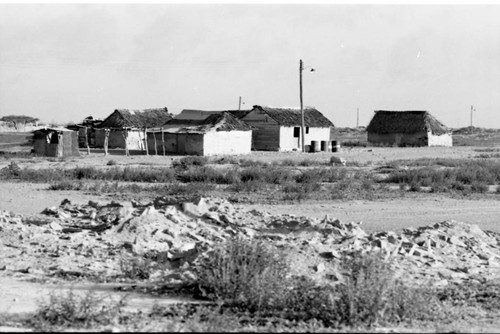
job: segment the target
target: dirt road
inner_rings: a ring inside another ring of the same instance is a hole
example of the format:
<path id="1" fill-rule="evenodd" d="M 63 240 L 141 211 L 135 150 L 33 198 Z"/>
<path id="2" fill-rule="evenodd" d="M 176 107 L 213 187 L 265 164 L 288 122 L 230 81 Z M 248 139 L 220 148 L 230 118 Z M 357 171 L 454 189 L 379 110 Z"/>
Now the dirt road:
<path id="1" fill-rule="evenodd" d="M 494 200 L 481 200 L 451 199 L 427 194 L 425 197 L 378 201 L 361 201 L 339 202 L 310 203 L 287 205 L 247 205 L 247 209 L 255 209 L 268 212 L 272 214 L 281 214 L 288 213 L 297 215 L 321 218 L 327 215 L 331 218 L 336 218 L 344 222 L 362 222 L 363 229 L 368 232 L 385 230 L 400 231 L 406 227 L 415 227 L 428 225 L 447 220 L 455 220 L 478 225 L 481 229 L 500 232 L 500 201 Z"/>
<path id="2" fill-rule="evenodd" d="M 461 199 L 454 199 L 432 194 L 420 194 L 422 195 L 390 200 L 364 201 L 348 201 L 308 202 L 293 204 L 253 205 L 249 204 L 241 205 L 244 209 L 250 210 L 254 209 L 275 214 L 282 214 L 287 213 L 302 216 L 322 218 L 326 215 L 332 218 L 336 218 L 344 222 L 363 222 L 363 229 L 369 232 L 373 231 L 386 230 L 400 231 L 404 227 L 412 226 L 417 227 L 432 224 L 446 220 L 453 220 L 476 224 L 482 229 L 500 232 L 500 200 L 488 199 L 479 200 Z M 0 210 L 5 210 L 20 214 L 37 214 L 48 207 L 58 206 L 66 197 L 76 204 L 86 204 L 90 200 L 107 203 L 115 198 L 103 195 L 99 196 L 88 194 L 78 191 L 47 191 L 48 184 L 13 183 L 4 182 L 0 184 Z"/>

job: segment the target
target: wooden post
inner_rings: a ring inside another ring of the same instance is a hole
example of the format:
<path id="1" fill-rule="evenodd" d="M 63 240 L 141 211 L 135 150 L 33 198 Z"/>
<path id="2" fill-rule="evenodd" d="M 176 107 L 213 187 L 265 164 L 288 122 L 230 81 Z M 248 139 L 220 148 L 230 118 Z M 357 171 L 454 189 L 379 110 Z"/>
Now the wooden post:
<path id="1" fill-rule="evenodd" d="M 63 151 L 64 147 L 63 138 L 63 133 L 57 133 L 58 139 L 57 153 L 57 157 L 63 157 Z"/>
<path id="2" fill-rule="evenodd" d="M 305 152 L 305 144 L 304 123 L 304 118 L 303 101 L 303 97 L 302 78 L 303 66 L 303 62 L 300 58 L 299 67 L 299 81 L 300 97 L 300 101 L 301 121 L 301 138 L 302 152 Z"/>
<path id="3" fill-rule="evenodd" d="M 473 106 L 471 105 L 470 120 L 470 127 L 474 126 L 473 125 Z"/>
<path id="4" fill-rule="evenodd" d="M 162 140 L 162 146 L 163 152 L 163 156 L 165 156 L 165 149 L 164 134 L 164 130 L 165 129 L 161 128 Z"/>
<path id="5" fill-rule="evenodd" d="M 85 127 L 85 135 L 84 137 L 87 150 L 87 155 L 90 155 L 89 138 L 88 134 L 89 130 L 89 128 L 87 127 Z"/>
<path id="6" fill-rule="evenodd" d="M 109 139 L 110 129 L 105 129 L 104 147 L 105 156 L 109 155 L 108 154 L 108 147 Z"/>
<path id="7" fill-rule="evenodd" d="M 144 128 L 144 139 L 146 154 L 147 155 L 149 156 L 148 148 L 147 137 L 147 131 L 146 133 L 147 128 Z"/>
<path id="8" fill-rule="evenodd" d="M 158 155 L 157 148 L 156 132 L 153 132 L 154 140 L 155 151 L 155 155 Z"/>
<path id="9" fill-rule="evenodd" d="M 359 108 L 357 108 L 357 117 L 356 126 L 358 129 L 359 125 Z"/>
<path id="10" fill-rule="evenodd" d="M 124 139 L 125 145 L 125 155 L 127 156 L 131 155 L 129 154 L 128 141 L 128 131 L 125 129 L 122 130 L 122 135 Z"/>

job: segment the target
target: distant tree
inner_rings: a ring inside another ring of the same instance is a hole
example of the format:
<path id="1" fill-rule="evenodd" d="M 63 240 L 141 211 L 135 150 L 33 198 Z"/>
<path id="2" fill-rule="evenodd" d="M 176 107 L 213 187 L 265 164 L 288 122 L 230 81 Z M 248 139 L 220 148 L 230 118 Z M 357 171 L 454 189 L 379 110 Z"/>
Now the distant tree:
<path id="1" fill-rule="evenodd" d="M 15 129 L 16 128 L 17 129 L 18 124 L 35 123 L 39 121 L 39 119 L 33 117 L 21 115 L 10 115 L 8 116 L 3 116 L 0 120 L 0 121 L 9 122 L 13 123 Z"/>

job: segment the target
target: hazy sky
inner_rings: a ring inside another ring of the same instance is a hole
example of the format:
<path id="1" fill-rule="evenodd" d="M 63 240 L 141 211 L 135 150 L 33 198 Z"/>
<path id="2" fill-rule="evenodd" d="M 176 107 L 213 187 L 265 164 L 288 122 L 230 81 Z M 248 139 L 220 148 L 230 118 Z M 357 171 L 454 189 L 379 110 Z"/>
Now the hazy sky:
<path id="1" fill-rule="evenodd" d="M 360 114 L 359 125 L 367 125 L 376 110 L 427 110 L 449 127 L 470 126 L 470 107 L 474 106 L 473 126 L 500 128 L 500 5 L 439 5 L 251 4 L 151 4 L 147 5 L 131 4 L 0 4 L 0 116 L 19 114 L 37 117 L 46 122 L 79 122 L 89 115 L 103 119 L 117 108 L 143 109 L 166 106 L 175 115 L 183 109 L 237 109 L 239 95 L 245 103 L 242 108 L 249 109 L 255 104 L 274 106 L 299 107 L 299 58 L 316 72 L 304 71 L 304 104 L 316 107 L 337 126 L 356 126 L 356 108 Z"/>

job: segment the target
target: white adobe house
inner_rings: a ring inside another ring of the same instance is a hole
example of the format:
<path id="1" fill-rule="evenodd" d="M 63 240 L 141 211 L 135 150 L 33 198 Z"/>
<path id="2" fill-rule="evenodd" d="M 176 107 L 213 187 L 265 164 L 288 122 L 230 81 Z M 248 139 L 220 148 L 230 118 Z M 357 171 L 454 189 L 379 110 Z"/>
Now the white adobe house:
<path id="1" fill-rule="evenodd" d="M 231 113 L 238 114 L 240 120 L 254 127 L 252 149 L 255 150 L 280 151 L 302 151 L 302 145 L 301 132 L 302 120 L 300 108 L 277 108 L 266 106 L 254 105 L 252 110 L 244 111 L 235 111 Z M 304 115 L 304 142 L 306 146 L 311 144 L 312 141 L 330 141 L 330 129 L 335 125 L 316 109 L 313 107 L 303 107 Z"/>
<path id="2" fill-rule="evenodd" d="M 180 114 L 165 123 L 162 128 L 149 130 L 147 134 L 148 146 L 149 154 L 168 154 L 191 155 L 200 155 L 204 156 L 213 155 L 226 155 L 247 154 L 251 152 L 252 127 L 239 120 L 227 112 L 214 112 L 195 110 L 183 110 Z"/>

